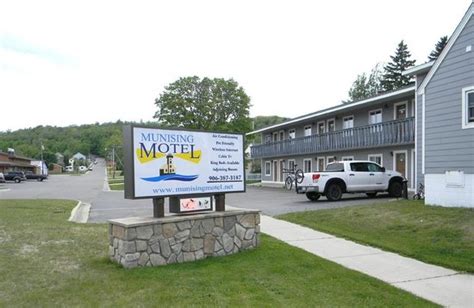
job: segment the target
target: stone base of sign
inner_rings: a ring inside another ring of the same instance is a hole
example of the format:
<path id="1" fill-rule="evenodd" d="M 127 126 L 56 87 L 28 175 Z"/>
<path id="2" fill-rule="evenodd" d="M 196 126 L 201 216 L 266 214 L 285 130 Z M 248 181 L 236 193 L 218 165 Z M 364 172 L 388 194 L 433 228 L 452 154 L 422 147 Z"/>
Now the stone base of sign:
<path id="1" fill-rule="evenodd" d="M 233 254 L 240 251 L 257 247 L 260 241 L 260 210 L 231 210 L 223 212 L 214 212 L 195 214 L 183 216 L 169 216 L 161 218 L 141 217 L 109 220 L 109 256 L 111 260 L 122 265 L 126 268 L 149 266 L 155 266 L 199 260 L 211 256 L 223 256 Z"/>

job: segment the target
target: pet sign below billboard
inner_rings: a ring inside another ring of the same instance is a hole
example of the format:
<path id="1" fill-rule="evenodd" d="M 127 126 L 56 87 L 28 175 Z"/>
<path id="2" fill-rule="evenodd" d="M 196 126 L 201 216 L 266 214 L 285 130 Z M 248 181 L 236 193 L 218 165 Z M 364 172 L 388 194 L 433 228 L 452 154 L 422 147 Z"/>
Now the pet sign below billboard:
<path id="1" fill-rule="evenodd" d="M 130 199 L 147 198 L 156 198 L 185 195 L 210 195 L 245 191 L 243 138 L 242 134 L 162 129 L 132 126 L 126 126 L 124 130 L 125 186 L 125 197 Z"/>

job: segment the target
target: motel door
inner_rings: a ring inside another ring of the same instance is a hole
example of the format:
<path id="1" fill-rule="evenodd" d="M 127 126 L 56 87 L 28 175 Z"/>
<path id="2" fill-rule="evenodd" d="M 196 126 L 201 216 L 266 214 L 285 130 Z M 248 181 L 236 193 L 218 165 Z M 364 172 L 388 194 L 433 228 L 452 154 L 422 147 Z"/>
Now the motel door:
<path id="1" fill-rule="evenodd" d="M 320 159 L 322 158 L 318 158 L 318 171 L 322 172 L 323 171 L 325 170 L 325 160 L 324 158 Z"/>
<path id="2" fill-rule="evenodd" d="M 284 177 L 283 171 L 285 168 L 285 161 L 280 161 L 280 170 L 279 174 L 280 176 L 279 181 L 283 181 Z"/>
<path id="3" fill-rule="evenodd" d="M 395 157 L 396 164 L 395 169 L 398 173 L 399 171 L 406 179 L 406 160 L 407 158 L 405 153 L 397 153 L 396 152 Z"/>
<path id="4" fill-rule="evenodd" d="M 273 181 L 276 182 L 278 181 L 277 176 L 278 178 L 277 168 L 278 170 L 278 163 L 275 159 L 275 161 L 273 161 Z"/>

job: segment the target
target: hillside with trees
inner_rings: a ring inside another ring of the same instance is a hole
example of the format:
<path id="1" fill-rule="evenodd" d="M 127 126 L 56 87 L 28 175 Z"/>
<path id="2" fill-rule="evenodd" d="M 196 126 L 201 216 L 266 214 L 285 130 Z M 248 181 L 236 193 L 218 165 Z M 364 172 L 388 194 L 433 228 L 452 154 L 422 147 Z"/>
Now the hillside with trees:
<path id="1" fill-rule="evenodd" d="M 47 164 L 56 163 L 55 153 L 59 153 L 63 154 L 66 162 L 75 153 L 80 152 L 85 155 L 94 154 L 94 155 L 105 156 L 106 152 L 106 148 L 110 149 L 113 145 L 118 145 L 122 144 L 122 130 L 123 122 L 119 121 L 114 123 L 94 124 L 64 127 L 44 126 L 40 126 L 14 131 L 0 132 L 0 150 L 6 152 L 8 148 L 14 148 L 17 155 L 40 159 L 42 154 Z"/>
<path id="2" fill-rule="evenodd" d="M 43 157 L 47 164 L 56 163 L 55 153 L 60 153 L 64 155 L 64 160 L 67 162 L 70 157 L 79 151 L 86 156 L 90 154 L 105 157 L 110 154 L 111 149 L 115 146 L 117 150 L 117 155 L 121 154 L 120 146 L 122 145 L 122 127 L 126 124 L 132 124 L 132 122 L 126 122 L 118 121 L 113 123 L 99 123 L 76 126 L 76 125 L 64 127 L 46 126 L 39 126 L 32 128 L 22 129 L 14 131 L 0 132 L 0 151 L 6 152 L 8 148 L 14 148 L 17 155 L 24 156 L 31 158 L 40 159 L 43 151 Z M 263 116 L 259 116 L 251 119 L 256 129 L 282 122 L 287 118 L 273 116 L 267 117 Z M 138 123 L 148 126 L 160 126 L 157 122 Z M 42 145 L 44 149 L 42 152 Z"/>

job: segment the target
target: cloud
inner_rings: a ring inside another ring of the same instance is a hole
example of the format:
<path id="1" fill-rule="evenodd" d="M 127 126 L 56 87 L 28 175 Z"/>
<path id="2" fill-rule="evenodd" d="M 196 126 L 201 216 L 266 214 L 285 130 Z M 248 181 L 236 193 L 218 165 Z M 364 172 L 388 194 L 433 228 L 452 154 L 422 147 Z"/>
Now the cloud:
<path id="1" fill-rule="evenodd" d="M 38 57 L 39 58 L 55 64 L 69 65 L 74 63 L 71 58 L 65 56 L 51 49 L 39 46 L 36 46 L 20 38 L 13 35 L 5 34 L 0 34 L 0 48 L 4 51 L 13 53 L 17 53 L 21 55 Z"/>

